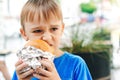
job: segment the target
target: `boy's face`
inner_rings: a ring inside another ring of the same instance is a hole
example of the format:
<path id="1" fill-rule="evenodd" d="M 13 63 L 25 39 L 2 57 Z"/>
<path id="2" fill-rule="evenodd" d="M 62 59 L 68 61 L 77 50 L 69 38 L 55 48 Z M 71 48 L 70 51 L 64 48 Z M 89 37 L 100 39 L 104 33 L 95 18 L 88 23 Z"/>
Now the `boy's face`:
<path id="1" fill-rule="evenodd" d="M 21 34 L 25 40 L 29 40 L 40 39 L 46 41 L 50 46 L 54 47 L 55 50 L 59 47 L 61 35 L 62 35 L 64 27 L 64 25 L 61 20 L 59 20 L 52 18 L 49 23 L 42 22 L 44 21 L 38 22 L 38 21 L 34 19 L 34 21 L 32 22 L 26 22 L 25 25 L 25 30 L 24 30 L 21 28 L 20 30 Z"/>

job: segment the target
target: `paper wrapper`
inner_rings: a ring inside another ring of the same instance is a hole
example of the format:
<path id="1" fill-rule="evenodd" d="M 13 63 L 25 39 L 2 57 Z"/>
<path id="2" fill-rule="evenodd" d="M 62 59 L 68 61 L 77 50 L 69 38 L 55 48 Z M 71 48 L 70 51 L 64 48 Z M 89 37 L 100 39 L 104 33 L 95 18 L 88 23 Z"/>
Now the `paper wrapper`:
<path id="1" fill-rule="evenodd" d="M 49 60 L 53 61 L 55 56 L 52 54 L 48 52 L 46 52 L 31 46 L 26 46 L 28 47 L 25 47 L 18 51 L 17 54 L 18 58 L 24 60 L 22 61 L 28 64 L 28 67 L 23 69 L 21 72 L 21 73 L 27 71 L 31 69 L 35 69 L 40 67 L 41 68 L 46 68 L 43 66 L 42 65 L 40 62 L 40 60 L 44 59 L 42 58 L 47 58 Z"/>

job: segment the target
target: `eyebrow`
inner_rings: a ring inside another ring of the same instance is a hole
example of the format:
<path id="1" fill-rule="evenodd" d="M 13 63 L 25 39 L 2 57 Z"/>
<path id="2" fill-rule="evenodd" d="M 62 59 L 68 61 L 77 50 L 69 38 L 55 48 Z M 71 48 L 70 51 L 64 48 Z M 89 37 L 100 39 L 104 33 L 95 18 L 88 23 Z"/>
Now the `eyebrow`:
<path id="1" fill-rule="evenodd" d="M 44 28 L 39 26 L 37 27 L 33 27 L 30 29 L 37 29 Z"/>
<path id="2" fill-rule="evenodd" d="M 33 25 L 32 28 L 33 29 L 43 28 L 47 26 L 37 25 L 38 26 Z M 59 25 L 54 24 L 56 25 L 53 24 L 49 26 L 52 27 L 59 27 Z"/>
<path id="3" fill-rule="evenodd" d="M 49 26 L 54 26 L 59 27 L 59 25 L 51 25 Z"/>

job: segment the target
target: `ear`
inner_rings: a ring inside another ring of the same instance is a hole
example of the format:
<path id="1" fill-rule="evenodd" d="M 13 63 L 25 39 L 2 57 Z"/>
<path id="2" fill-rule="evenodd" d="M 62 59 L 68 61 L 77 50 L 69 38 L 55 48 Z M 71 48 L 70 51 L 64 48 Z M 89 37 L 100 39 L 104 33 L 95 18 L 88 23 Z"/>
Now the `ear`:
<path id="1" fill-rule="evenodd" d="M 22 37 L 23 37 L 27 42 L 28 38 L 26 34 L 24 29 L 22 28 L 20 28 L 20 32 Z"/>
<path id="2" fill-rule="evenodd" d="M 65 24 L 64 26 L 64 22 L 62 25 L 61 34 L 63 34 L 64 28 Z"/>

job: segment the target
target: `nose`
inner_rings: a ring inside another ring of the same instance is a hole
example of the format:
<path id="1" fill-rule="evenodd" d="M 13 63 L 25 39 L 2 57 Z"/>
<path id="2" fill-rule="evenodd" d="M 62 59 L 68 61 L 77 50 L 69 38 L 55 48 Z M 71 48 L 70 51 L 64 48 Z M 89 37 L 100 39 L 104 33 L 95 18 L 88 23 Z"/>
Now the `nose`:
<path id="1" fill-rule="evenodd" d="M 42 40 L 47 41 L 51 39 L 52 37 L 51 33 L 47 32 L 45 32 L 42 36 Z"/>

